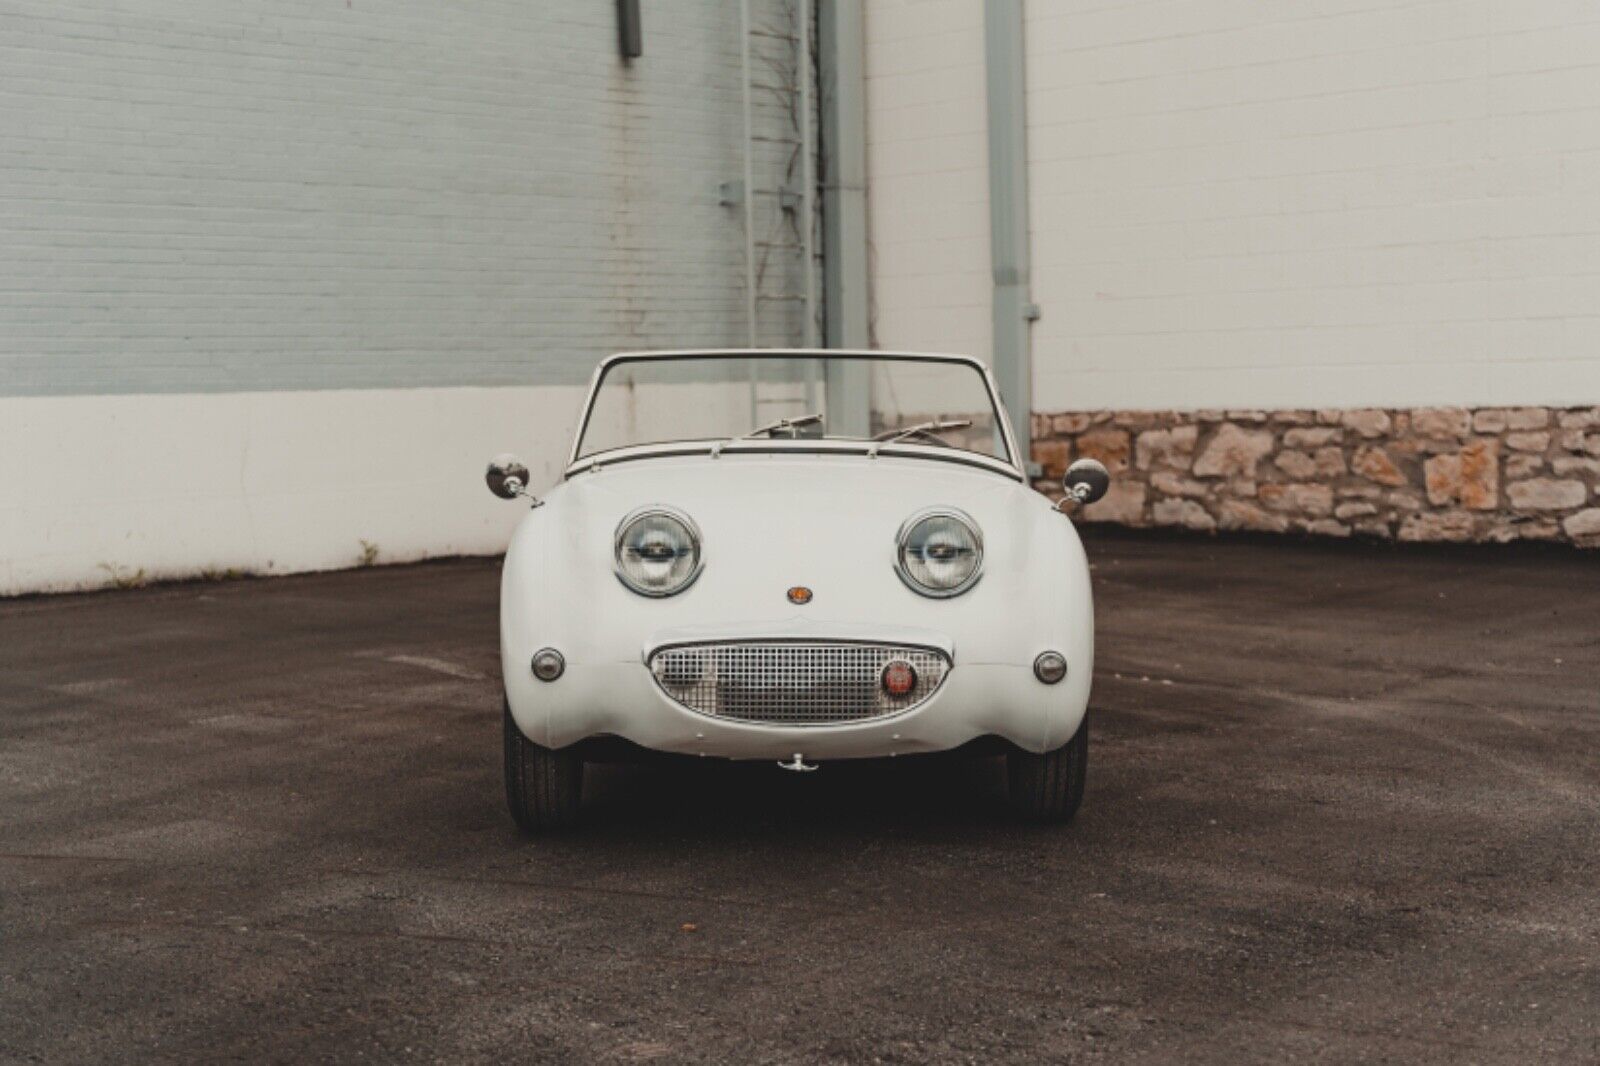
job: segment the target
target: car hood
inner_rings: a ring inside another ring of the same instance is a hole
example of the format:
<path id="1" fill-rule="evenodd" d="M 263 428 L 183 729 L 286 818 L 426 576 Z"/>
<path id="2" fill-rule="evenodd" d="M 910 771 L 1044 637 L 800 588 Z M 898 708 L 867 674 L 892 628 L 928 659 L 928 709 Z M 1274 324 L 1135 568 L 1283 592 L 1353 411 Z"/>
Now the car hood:
<path id="1" fill-rule="evenodd" d="M 557 488 L 518 528 L 508 559 L 504 596 L 539 595 L 546 610 L 562 611 L 561 629 L 575 656 L 608 661 L 639 657 L 656 644 L 720 633 L 732 639 L 755 633 L 830 636 L 834 639 L 910 639 L 920 630 L 926 643 L 953 647 L 958 661 L 1029 661 L 1049 632 L 1038 632 L 1019 648 L 1014 633 L 1029 626 L 1041 588 L 1086 592 L 1081 548 L 1070 524 L 1030 487 L 996 473 L 946 462 L 894 457 L 723 454 L 641 460 L 578 474 Z M 656 600 L 631 593 L 614 575 L 613 546 L 617 526 L 630 511 L 649 505 L 667 505 L 690 515 L 703 534 L 703 571 L 694 584 L 678 595 Z M 917 594 L 900 580 L 894 567 L 897 532 L 908 517 L 931 506 L 956 508 L 973 517 L 984 537 L 983 575 L 967 593 L 942 601 Z M 785 595 L 793 585 L 812 589 L 812 602 L 796 607 Z"/>

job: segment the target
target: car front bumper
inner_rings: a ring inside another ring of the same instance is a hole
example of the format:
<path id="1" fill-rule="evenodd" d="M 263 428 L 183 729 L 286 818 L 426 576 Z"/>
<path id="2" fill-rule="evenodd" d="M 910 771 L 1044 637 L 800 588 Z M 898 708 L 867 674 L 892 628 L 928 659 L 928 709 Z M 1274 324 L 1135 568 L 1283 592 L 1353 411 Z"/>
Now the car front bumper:
<path id="1" fill-rule="evenodd" d="M 1026 750 L 1041 752 L 1065 743 L 1077 729 L 1086 708 L 1092 651 L 1058 647 L 1069 659 L 1068 677 L 1050 686 L 1036 679 L 1030 663 L 964 662 L 948 638 L 925 631 L 878 627 L 806 627 L 794 637 L 918 645 L 940 649 L 952 662 L 942 684 L 922 702 L 898 713 L 837 723 L 797 725 L 739 721 L 689 709 L 664 691 L 647 664 L 653 650 L 697 640 L 727 640 L 736 632 L 753 644 L 782 636 L 760 625 L 726 630 L 684 629 L 654 633 L 636 657 L 626 661 L 569 663 L 563 675 L 550 683 L 536 680 L 521 662 L 507 659 L 506 688 L 513 716 L 528 739 L 557 749 L 596 736 L 616 736 L 655 751 L 736 759 L 786 759 L 798 754 L 809 759 L 869 758 L 950 750 L 982 736 L 999 736 Z"/>

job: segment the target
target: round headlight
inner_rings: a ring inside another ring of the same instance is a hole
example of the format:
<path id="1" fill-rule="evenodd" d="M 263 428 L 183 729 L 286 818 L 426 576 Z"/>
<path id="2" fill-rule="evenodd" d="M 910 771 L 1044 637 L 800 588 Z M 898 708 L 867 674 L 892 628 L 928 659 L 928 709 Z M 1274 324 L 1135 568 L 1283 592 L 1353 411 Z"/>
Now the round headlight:
<path id="1" fill-rule="evenodd" d="M 623 583 L 638 594 L 654 597 L 669 596 L 681 591 L 694 581 L 701 569 L 701 538 L 698 530 L 688 516 L 669 508 L 652 506 L 630 513 L 620 522 L 615 539 L 616 574 Z"/>
<path id="2" fill-rule="evenodd" d="M 981 535 L 975 522 L 968 515 L 953 509 L 939 509 L 922 512 L 913 516 L 902 526 L 897 539 L 897 571 L 905 583 L 915 591 L 927 596 L 944 597 L 957 595 L 973 585 L 980 575 L 983 550 Z"/>

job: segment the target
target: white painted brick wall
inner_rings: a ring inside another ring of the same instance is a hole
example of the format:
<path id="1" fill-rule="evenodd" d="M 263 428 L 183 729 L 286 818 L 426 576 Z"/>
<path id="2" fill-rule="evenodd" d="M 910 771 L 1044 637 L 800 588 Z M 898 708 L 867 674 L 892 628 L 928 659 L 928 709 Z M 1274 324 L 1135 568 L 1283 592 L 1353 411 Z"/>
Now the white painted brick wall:
<path id="1" fill-rule="evenodd" d="M 981 5 L 973 0 L 869 0 L 866 6 L 866 67 L 868 196 L 873 335 L 878 346 L 915 350 L 961 352 L 988 358 L 991 346 L 991 312 L 986 123 Z"/>
<path id="2" fill-rule="evenodd" d="M 1380 4 L 1368 0 L 1152 2 L 1037 0 L 1027 5 L 1029 131 L 1035 296 L 1044 313 L 1033 334 L 1037 409 L 1565 403 L 1600 401 L 1600 8 L 1559 0 L 1489 0 Z M 988 349 L 987 209 L 980 201 L 985 165 L 979 4 L 870 2 L 870 127 L 880 343 Z M 944 246 L 977 268 L 965 273 L 934 253 Z"/>

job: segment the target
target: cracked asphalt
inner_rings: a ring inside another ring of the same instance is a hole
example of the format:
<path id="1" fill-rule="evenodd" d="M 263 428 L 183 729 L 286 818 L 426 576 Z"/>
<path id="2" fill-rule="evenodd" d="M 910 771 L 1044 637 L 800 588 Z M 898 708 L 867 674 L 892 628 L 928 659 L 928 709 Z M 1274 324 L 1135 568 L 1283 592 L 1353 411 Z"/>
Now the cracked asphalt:
<path id="1" fill-rule="evenodd" d="M 605 767 L 590 777 L 585 830 L 545 840 L 519 838 L 504 810 L 500 764 L 494 560 L 0 602 L 0 1062 L 550 1060 L 564 1062 L 1597 1061 L 1600 1043 L 1600 554 L 1522 549 L 1410 549 L 1316 542 L 1140 538 L 1093 534 L 1099 646 L 1088 797 L 1073 826 L 1041 829 L 1006 821 L 995 763 L 952 759 L 828 765 L 808 776 L 760 766 Z"/>

